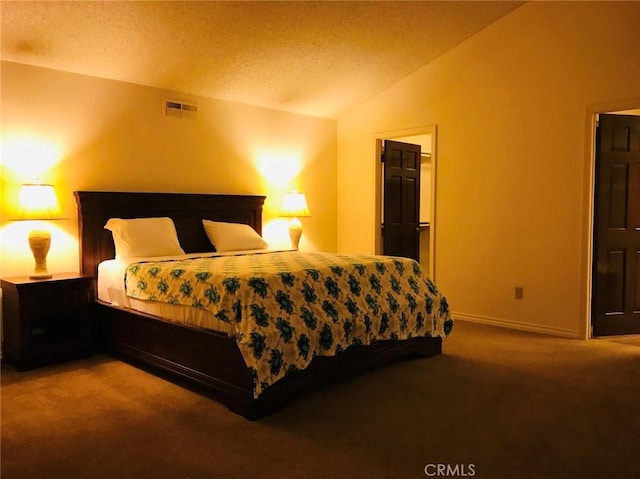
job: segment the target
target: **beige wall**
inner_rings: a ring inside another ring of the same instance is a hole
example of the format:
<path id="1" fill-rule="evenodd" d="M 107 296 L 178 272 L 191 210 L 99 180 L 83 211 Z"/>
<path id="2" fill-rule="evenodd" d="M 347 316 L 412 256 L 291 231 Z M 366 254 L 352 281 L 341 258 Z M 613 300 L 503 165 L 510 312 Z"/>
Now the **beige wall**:
<path id="1" fill-rule="evenodd" d="M 386 132 L 436 124 L 437 128 L 436 279 L 458 317 L 563 335 L 585 337 L 588 314 L 592 112 L 640 107 L 640 2 L 535 2 L 527 3 L 424 68 L 341 117 L 338 122 L 338 251 L 373 252 L 377 223 L 374 213 L 375 187 L 375 140 Z M 524 286 L 524 300 L 514 300 L 514 286 Z"/>
<path id="2" fill-rule="evenodd" d="M 301 249 L 336 251 L 336 122 L 222 101 L 196 97 L 135 85 L 17 64 L 3 62 L 1 74 L 2 151 L 0 232 L 2 236 L 0 276 L 27 275 L 33 270 L 33 259 L 27 246 L 25 222 L 10 222 L 16 215 L 16 203 L 20 184 L 40 176 L 43 181 L 55 184 L 67 221 L 52 222 L 53 240 L 48 260 L 50 272 L 78 271 L 79 265 L 74 190 L 100 190 L 259 194 L 267 195 L 264 218 L 264 236 L 275 247 L 288 247 L 287 221 L 277 218 L 277 210 L 284 191 L 295 188 L 306 193 L 312 217 L 303 219 L 304 231 Z M 163 105 L 166 98 L 198 103 L 198 120 L 163 117 Z"/>

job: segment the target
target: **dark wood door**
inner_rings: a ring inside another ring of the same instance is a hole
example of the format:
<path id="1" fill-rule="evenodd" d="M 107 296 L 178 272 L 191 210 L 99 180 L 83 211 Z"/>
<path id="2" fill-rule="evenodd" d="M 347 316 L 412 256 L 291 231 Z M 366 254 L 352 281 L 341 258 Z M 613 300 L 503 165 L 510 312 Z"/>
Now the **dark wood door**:
<path id="1" fill-rule="evenodd" d="M 594 336 L 640 333 L 640 116 L 601 114 L 596 136 L 596 155 L 594 252 L 592 306 L 592 324 Z"/>
<path id="2" fill-rule="evenodd" d="M 383 254 L 394 256 L 408 257 L 419 261 L 419 217 L 420 195 L 420 160 L 421 146 L 387 140 L 384 143 L 383 162 L 384 180 L 383 203 L 383 221 L 382 230 Z"/>

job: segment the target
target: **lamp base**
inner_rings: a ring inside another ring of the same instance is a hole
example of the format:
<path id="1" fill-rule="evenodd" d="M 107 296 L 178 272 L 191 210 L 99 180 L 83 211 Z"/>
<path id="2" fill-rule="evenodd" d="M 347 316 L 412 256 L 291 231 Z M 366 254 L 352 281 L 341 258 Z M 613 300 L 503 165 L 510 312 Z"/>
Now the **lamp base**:
<path id="1" fill-rule="evenodd" d="M 49 279 L 53 277 L 47 270 L 46 258 L 50 247 L 51 239 L 51 235 L 49 231 L 45 230 L 31 230 L 28 236 L 29 244 L 35 260 L 35 268 L 33 273 L 28 277 L 31 279 Z"/>
<path id="2" fill-rule="evenodd" d="M 302 227 L 301 223 L 299 219 L 294 217 L 290 221 L 289 228 L 289 232 L 292 248 L 294 250 L 298 250 L 299 243 L 302 233 Z"/>
<path id="3" fill-rule="evenodd" d="M 29 279 L 39 280 L 50 279 L 54 276 L 50 273 L 42 273 L 38 274 L 34 273 L 29 275 Z"/>

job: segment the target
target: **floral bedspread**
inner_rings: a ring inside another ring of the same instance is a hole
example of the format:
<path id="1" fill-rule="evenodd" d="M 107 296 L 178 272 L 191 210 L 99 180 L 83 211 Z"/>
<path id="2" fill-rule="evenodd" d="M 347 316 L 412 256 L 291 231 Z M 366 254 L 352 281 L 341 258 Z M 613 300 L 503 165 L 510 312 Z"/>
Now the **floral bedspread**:
<path id="1" fill-rule="evenodd" d="M 209 310 L 219 319 L 235 325 L 235 338 L 246 363 L 254 376 L 254 396 L 290 372 L 305 368 L 316 355 L 331 356 L 353 345 L 368 345 L 377 340 L 404 339 L 421 336 L 446 337 L 454 326 L 447 301 L 417 263 L 411 259 L 381 256 L 347 255 L 286 251 L 167 261 L 134 263 L 127 268 L 125 281 L 127 294 L 134 298 L 180 304 Z"/>

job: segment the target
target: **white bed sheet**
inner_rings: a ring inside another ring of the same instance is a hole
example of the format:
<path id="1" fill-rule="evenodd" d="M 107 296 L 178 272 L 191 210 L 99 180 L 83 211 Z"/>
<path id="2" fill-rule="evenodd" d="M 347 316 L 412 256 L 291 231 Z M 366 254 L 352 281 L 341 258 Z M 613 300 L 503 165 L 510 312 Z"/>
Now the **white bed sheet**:
<path id="1" fill-rule="evenodd" d="M 155 261 L 175 259 L 183 259 L 193 257 L 207 257 L 240 254 L 262 253 L 274 250 L 253 250 L 249 251 L 237 251 L 221 253 L 198 253 L 166 257 L 114 259 L 101 262 L 98 267 L 98 298 L 102 301 L 118 306 L 128 308 L 163 318 L 170 321 L 213 330 L 232 336 L 236 333 L 232 324 L 219 320 L 212 312 L 183 305 L 177 305 L 153 301 L 146 301 L 128 297 L 125 290 L 124 278 L 127 267 L 132 264 L 143 261 Z"/>

